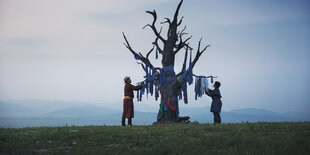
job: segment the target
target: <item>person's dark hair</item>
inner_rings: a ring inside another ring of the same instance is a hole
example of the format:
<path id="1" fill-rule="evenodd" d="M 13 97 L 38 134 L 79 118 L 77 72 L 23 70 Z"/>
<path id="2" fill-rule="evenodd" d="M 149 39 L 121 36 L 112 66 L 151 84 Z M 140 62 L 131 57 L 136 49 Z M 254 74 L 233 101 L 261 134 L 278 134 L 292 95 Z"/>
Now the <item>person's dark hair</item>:
<path id="1" fill-rule="evenodd" d="M 218 81 L 215 82 L 215 87 L 218 88 L 221 86 L 221 83 Z"/>

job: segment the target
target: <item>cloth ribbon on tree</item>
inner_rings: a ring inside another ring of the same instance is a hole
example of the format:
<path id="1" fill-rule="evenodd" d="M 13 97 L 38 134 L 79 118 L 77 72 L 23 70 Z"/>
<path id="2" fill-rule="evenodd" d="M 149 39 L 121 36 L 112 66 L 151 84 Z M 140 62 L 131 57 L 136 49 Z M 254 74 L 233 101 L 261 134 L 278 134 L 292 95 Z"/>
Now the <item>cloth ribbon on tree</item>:
<path id="1" fill-rule="evenodd" d="M 192 50 L 190 47 L 190 56 L 189 69 L 188 67 L 189 71 L 187 72 L 189 72 L 187 76 L 187 81 L 190 86 L 193 82 L 193 78 L 192 65 Z"/>
<path id="2" fill-rule="evenodd" d="M 159 72 L 155 69 L 150 67 L 152 66 L 149 62 L 145 63 L 145 80 L 142 82 L 145 84 L 143 88 L 139 91 L 137 91 L 137 99 L 138 101 L 142 101 L 142 97 L 146 91 L 147 96 L 147 98 L 149 93 L 150 93 L 152 97 L 155 92 L 155 100 L 157 101 L 159 96 L 159 92 L 162 93 L 160 90 L 171 84 L 175 79 L 176 77 L 179 82 L 180 82 L 182 86 L 178 95 L 178 99 L 183 99 L 185 104 L 189 103 L 188 102 L 187 91 L 187 84 L 191 85 L 193 82 L 192 58 L 192 57 L 192 48 L 190 48 L 190 59 L 188 68 L 179 76 L 177 78 L 174 71 L 174 66 L 172 65 L 166 66 L 160 69 L 160 75 Z M 211 83 L 213 83 L 213 76 L 206 77 L 204 76 L 196 76 L 195 85 L 195 98 L 197 101 L 197 98 L 202 96 L 204 92 L 204 91 L 208 91 L 208 83 L 207 78 L 211 78 Z M 136 60 L 141 60 L 141 57 L 135 52 L 133 52 Z M 158 51 L 158 46 L 156 46 L 156 54 Z M 167 79 L 166 78 L 167 76 L 171 78 Z M 158 57 L 158 53 L 157 56 L 155 57 Z"/>
<path id="3" fill-rule="evenodd" d="M 187 94 L 187 84 L 191 85 L 193 83 L 193 79 L 192 64 L 192 50 L 190 47 L 190 60 L 188 69 L 184 71 L 184 73 L 177 78 L 178 80 L 182 85 L 182 87 L 179 93 L 179 99 L 182 99 L 182 93 L 183 95 L 184 103 L 186 104 L 188 103 Z"/>
<path id="4" fill-rule="evenodd" d="M 169 110 L 169 109 L 176 112 L 176 119 L 178 122 L 179 118 L 179 108 L 177 103 L 178 101 L 177 97 L 170 97 L 172 98 L 168 98 L 165 102 L 164 100 L 164 103 L 161 103 L 160 106 L 159 112 L 157 116 L 157 120 L 160 120 L 163 115 L 164 112 Z"/>
<path id="5" fill-rule="evenodd" d="M 137 83 L 138 84 L 144 83 L 144 87 L 139 91 L 137 91 L 137 95 L 138 99 L 136 100 L 141 101 L 142 101 L 142 96 L 143 96 L 145 91 L 146 91 L 147 99 L 150 92 L 151 96 L 153 96 L 154 92 L 154 85 L 156 88 L 156 76 L 159 74 L 154 67 L 153 69 L 149 63 L 146 63 L 145 66 L 144 71 L 145 69 L 145 80 L 141 82 Z M 155 90 L 155 94 L 158 93 L 158 88 L 156 89 Z M 156 101 L 158 97 L 158 94 L 155 97 Z"/>
<path id="6" fill-rule="evenodd" d="M 195 100 L 197 100 L 197 98 L 202 96 L 206 90 L 207 92 L 209 88 L 208 78 L 211 78 L 211 83 L 213 83 L 213 78 L 217 78 L 218 77 L 211 76 L 205 77 L 207 76 L 194 76 L 196 77 L 195 82 Z"/>
<path id="7" fill-rule="evenodd" d="M 156 45 L 155 60 L 156 59 L 158 59 L 158 53 L 159 49 L 158 45 Z"/>
<path id="8" fill-rule="evenodd" d="M 141 60 L 141 56 L 136 53 L 137 52 L 132 51 L 133 55 L 134 53 L 134 58 L 137 60 Z"/>

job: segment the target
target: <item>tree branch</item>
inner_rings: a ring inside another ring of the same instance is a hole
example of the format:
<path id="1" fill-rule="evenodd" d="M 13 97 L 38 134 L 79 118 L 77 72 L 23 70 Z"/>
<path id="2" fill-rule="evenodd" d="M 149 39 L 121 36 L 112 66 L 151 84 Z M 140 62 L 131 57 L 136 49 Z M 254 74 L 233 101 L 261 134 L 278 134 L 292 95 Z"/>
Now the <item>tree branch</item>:
<path id="1" fill-rule="evenodd" d="M 123 31 L 122 33 L 124 38 L 126 42 L 126 43 L 127 44 L 123 43 L 126 47 L 127 48 L 134 54 L 134 51 L 131 47 Z"/>
<path id="2" fill-rule="evenodd" d="M 160 38 L 156 37 L 155 41 L 153 42 L 153 46 L 154 44 L 159 52 L 160 53 L 162 54 L 163 51 L 162 50 L 159 46 L 158 43 L 158 39 Z M 161 32 L 161 31 L 160 30 L 160 32 Z"/>
<path id="3" fill-rule="evenodd" d="M 201 51 L 200 52 L 200 48 L 202 37 L 199 41 L 198 48 L 196 55 L 192 63 L 192 68 L 194 68 L 194 67 L 197 62 L 199 58 L 202 54 L 210 45 L 210 44 L 204 47 L 205 48 Z"/>
<path id="4" fill-rule="evenodd" d="M 184 32 L 186 29 L 186 25 L 181 31 L 177 33 L 177 34 L 179 38 L 179 42 L 177 46 L 177 48 L 174 52 L 174 54 L 176 54 L 186 45 L 188 40 L 190 40 L 192 36 L 191 36 L 184 41 L 182 41 L 183 39 L 182 40 L 183 35 L 187 35 L 188 34 Z"/>
<path id="5" fill-rule="evenodd" d="M 183 29 L 182 29 L 178 35 L 181 37 L 184 35 L 188 34 L 183 32 L 186 30 L 186 26 L 185 25 Z"/>
<path id="6" fill-rule="evenodd" d="M 187 57 L 188 53 L 188 46 L 187 46 L 185 54 L 184 59 L 182 70 L 181 72 L 184 72 L 186 68 Z"/>
<path id="7" fill-rule="evenodd" d="M 154 45 L 153 47 L 147 54 L 146 58 L 149 59 L 149 56 L 154 49 Z"/>
<path id="8" fill-rule="evenodd" d="M 183 20 L 184 16 L 182 16 L 178 24 L 176 25 L 179 26 L 180 26 Z"/>
<path id="9" fill-rule="evenodd" d="M 145 65 L 144 67 L 143 63 L 137 62 L 137 64 L 140 64 L 143 70 L 146 71 L 145 69 Z"/>
<path id="10" fill-rule="evenodd" d="M 211 77 L 215 78 L 219 78 L 216 76 L 211 76 L 213 75 L 209 76 L 203 76 L 199 75 L 201 76 L 193 74 L 193 76 L 198 77 L 211 78 Z"/>
<path id="11" fill-rule="evenodd" d="M 153 22 L 152 25 L 148 24 L 144 27 L 144 28 L 148 26 L 151 27 L 156 36 L 164 43 L 167 41 L 164 39 L 163 38 L 160 34 L 160 32 L 159 34 L 155 26 L 155 24 L 157 19 L 157 15 L 155 10 L 152 11 L 154 12 L 148 11 L 145 12 L 148 13 L 152 15 L 154 19 L 153 18 Z"/>
<path id="12" fill-rule="evenodd" d="M 182 41 L 182 37 L 180 35 L 180 41 L 178 45 L 176 51 L 175 49 L 174 54 L 176 54 L 185 46 L 186 46 L 188 40 L 189 40 L 193 37 L 191 36 L 184 41 Z M 188 44 L 187 46 L 189 47 Z"/>
<path id="13" fill-rule="evenodd" d="M 169 18 L 163 18 L 166 20 L 160 23 L 161 24 L 168 23 L 170 26 L 171 22 Z"/>
<path id="14" fill-rule="evenodd" d="M 145 64 L 149 64 L 148 65 L 151 69 L 155 69 L 155 67 L 150 63 L 149 59 L 145 57 L 140 53 L 139 54 L 139 55 L 132 49 L 124 33 L 123 31 L 123 36 L 126 42 L 126 43 L 123 44 L 127 47 L 125 48 L 128 48 L 134 56 L 139 56 L 141 61 Z M 153 47 L 149 53 L 155 48 Z"/>
<path id="15" fill-rule="evenodd" d="M 186 28 L 186 26 L 180 31 L 178 31 L 177 35 L 180 39 L 181 41 L 184 34 L 185 35 L 189 34 L 184 32 Z"/>
<path id="16" fill-rule="evenodd" d="M 175 22 L 176 24 L 177 20 L 177 17 L 181 6 L 183 2 L 183 0 L 181 0 L 179 4 L 178 5 L 177 9 L 175 13 L 173 22 Z"/>

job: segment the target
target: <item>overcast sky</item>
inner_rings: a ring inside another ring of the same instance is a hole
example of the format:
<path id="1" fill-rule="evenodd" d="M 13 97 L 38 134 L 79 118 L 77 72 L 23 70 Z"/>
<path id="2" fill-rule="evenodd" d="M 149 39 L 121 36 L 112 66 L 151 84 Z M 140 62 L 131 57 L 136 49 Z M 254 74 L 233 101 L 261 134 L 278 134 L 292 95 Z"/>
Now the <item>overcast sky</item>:
<path id="1" fill-rule="evenodd" d="M 144 25 L 152 22 L 152 17 L 144 12 L 148 10 L 156 10 L 158 14 L 158 20 L 162 21 L 164 17 L 172 17 L 179 0 L 89 0 L 85 1 L 79 0 L 0 0 L 0 100 L 37 99 L 91 102 L 100 105 L 111 105 L 122 102 L 123 96 L 123 76 L 131 76 L 133 83 L 142 81 L 144 73 L 131 54 L 123 45 L 122 31 L 126 34 L 132 46 L 136 51 L 146 54 L 150 49 L 155 36 L 149 28 L 142 30 Z M 262 108 L 278 112 L 296 111 L 301 112 L 308 112 L 310 108 L 310 81 L 310 2 L 306 0 L 250 0 L 220 0 L 184 0 L 180 13 L 184 18 L 181 28 L 186 24 L 188 33 L 193 36 L 190 42 L 196 51 L 199 38 L 203 37 L 203 45 L 211 44 L 195 66 L 194 73 L 200 75 L 215 75 L 222 84 L 221 90 L 224 111 L 241 108 Z M 185 105 L 180 101 L 181 107 L 202 106 L 210 106 L 210 100 L 205 96 L 196 101 L 194 99 L 194 89 L 193 84 L 189 89 L 189 104 Z M 176 59 L 175 70 L 179 72 L 182 62 L 183 52 L 179 52 Z M 153 96 L 146 101 L 145 96 L 143 102 L 138 104 L 146 104 L 157 108 L 159 103 L 154 101 Z M 161 66 L 160 60 L 156 61 L 154 52 L 151 61 L 157 66 Z M 168 28 L 158 22 L 157 27 Z"/>

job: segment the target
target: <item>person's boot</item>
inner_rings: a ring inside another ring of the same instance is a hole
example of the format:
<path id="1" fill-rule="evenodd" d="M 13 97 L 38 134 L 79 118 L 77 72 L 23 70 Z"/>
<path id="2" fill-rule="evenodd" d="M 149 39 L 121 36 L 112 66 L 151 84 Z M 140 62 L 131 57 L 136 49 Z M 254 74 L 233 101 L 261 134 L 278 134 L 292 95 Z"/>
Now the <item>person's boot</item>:
<path id="1" fill-rule="evenodd" d="M 132 126 L 132 118 L 128 118 L 128 125 L 131 126 Z"/>
<path id="2" fill-rule="evenodd" d="M 217 122 L 217 118 L 215 116 L 214 118 L 214 124 L 218 123 Z"/>
<path id="3" fill-rule="evenodd" d="M 221 118 L 217 117 L 214 117 L 214 124 L 220 124 L 221 122 Z"/>
<path id="4" fill-rule="evenodd" d="M 125 122 L 125 118 L 122 118 L 122 126 L 126 126 Z"/>
<path id="5" fill-rule="evenodd" d="M 218 123 L 221 124 L 221 117 L 218 118 Z"/>

